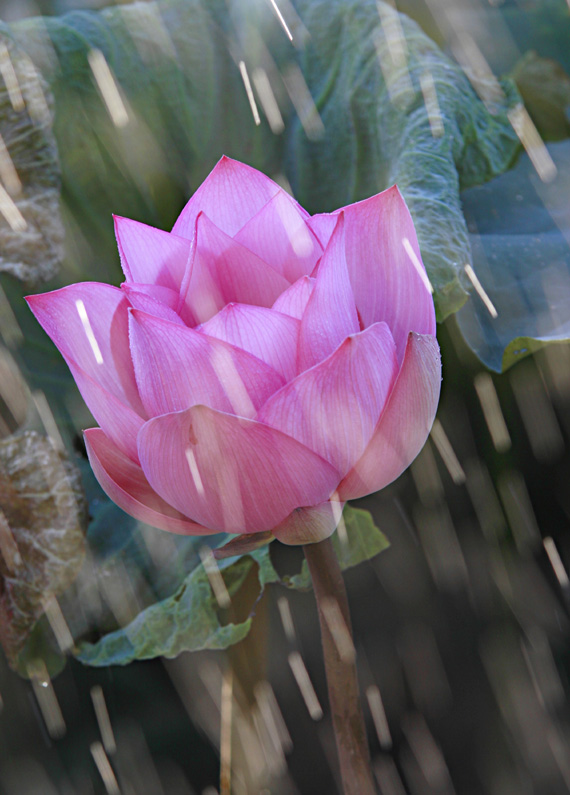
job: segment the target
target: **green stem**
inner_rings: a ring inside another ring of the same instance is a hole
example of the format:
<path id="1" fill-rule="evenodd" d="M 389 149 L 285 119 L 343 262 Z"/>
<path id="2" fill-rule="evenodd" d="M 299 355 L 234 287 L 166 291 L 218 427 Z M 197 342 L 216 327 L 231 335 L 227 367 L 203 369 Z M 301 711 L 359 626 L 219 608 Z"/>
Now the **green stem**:
<path id="1" fill-rule="evenodd" d="M 318 609 L 329 699 L 340 767 L 344 795 L 374 795 L 375 791 L 371 771 L 370 758 L 363 715 L 361 706 L 352 640 L 352 629 L 345 586 L 339 563 L 330 538 L 321 542 L 303 546 L 311 576 Z"/>

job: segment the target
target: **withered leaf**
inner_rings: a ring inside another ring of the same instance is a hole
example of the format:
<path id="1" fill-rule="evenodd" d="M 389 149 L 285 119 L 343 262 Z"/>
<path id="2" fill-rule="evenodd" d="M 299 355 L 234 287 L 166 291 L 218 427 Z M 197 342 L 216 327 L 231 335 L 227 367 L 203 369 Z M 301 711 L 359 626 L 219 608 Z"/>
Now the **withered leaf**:
<path id="1" fill-rule="evenodd" d="M 60 187 L 60 169 L 56 143 L 52 128 L 52 98 L 46 83 L 36 70 L 31 60 L 0 29 L 0 66 L 7 77 L 0 82 L 0 272 L 6 272 L 31 285 L 43 282 L 54 276 L 63 257 L 64 232 L 59 203 Z"/>
<path id="2" fill-rule="evenodd" d="M 0 441 L 0 642 L 11 666 L 17 669 L 19 657 L 34 626 L 42 614 L 47 600 L 65 590 L 77 576 L 84 558 L 87 511 L 78 469 L 46 438 L 35 432 L 27 432 Z"/>

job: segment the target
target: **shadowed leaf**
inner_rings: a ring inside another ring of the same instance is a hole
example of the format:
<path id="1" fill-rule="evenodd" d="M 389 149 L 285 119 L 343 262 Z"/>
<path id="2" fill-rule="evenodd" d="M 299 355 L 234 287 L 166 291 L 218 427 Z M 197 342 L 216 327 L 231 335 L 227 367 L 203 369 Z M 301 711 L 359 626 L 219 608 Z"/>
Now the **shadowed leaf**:
<path id="1" fill-rule="evenodd" d="M 476 294 L 457 315 L 459 326 L 468 344 L 485 364 L 496 371 L 506 370 L 521 358 L 548 344 L 564 342 L 570 339 L 570 216 L 568 212 L 568 197 L 570 190 L 570 144 L 566 141 L 548 145 L 548 150 L 557 168 L 557 175 L 551 183 L 542 183 L 525 154 L 515 168 L 484 186 L 463 193 L 464 208 L 470 228 L 475 272 L 496 309 L 498 316 L 494 319 Z"/>

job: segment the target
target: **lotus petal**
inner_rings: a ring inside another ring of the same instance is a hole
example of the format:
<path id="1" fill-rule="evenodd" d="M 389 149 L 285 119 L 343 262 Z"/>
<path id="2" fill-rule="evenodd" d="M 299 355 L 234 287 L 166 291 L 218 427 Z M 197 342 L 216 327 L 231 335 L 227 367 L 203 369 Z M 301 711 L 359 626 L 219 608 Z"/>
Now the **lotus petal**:
<path id="1" fill-rule="evenodd" d="M 301 320 L 298 354 L 298 369 L 301 371 L 313 366 L 330 354 L 346 337 L 359 331 L 360 327 L 352 289 L 348 275 L 345 251 L 344 218 L 340 214 L 335 230 L 321 259 L 313 291 Z"/>
<path id="2" fill-rule="evenodd" d="M 328 358 L 298 376 L 269 398 L 258 413 L 256 419 L 282 431 L 298 440 L 331 463 L 344 476 L 361 456 L 370 440 L 398 372 L 398 366 L 393 339 L 386 324 L 380 322 L 357 334 L 347 337 Z"/>
<path id="3" fill-rule="evenodd" d="M 137 381 L 142 401 L 150 416 L 183 410 L 200 403 L 243 416 L 252 416 L 271 394 L 283 385 L 284 379 L 267 364 L 254 356 L 225 342 L 192 329 L 160 319 L 136 310 L 130 310 L 130 342 Z"/>
<path id="4" fill-rule="evenodd" d="M 268 308 L 242 304 L 231 303 L 199 328 L 202 332 L 212 337 L 223 340 L 252 354 L 268 364 L 288 381 L 296 376 L 296 363 L 299 321 L 289 316 Z"/>
<path id="5" fill-rule="evenodd" d="M 297 507 L 315 505 L 327 500 L 339 481 L 339 474 L 330 464 L 292 438 L 266 425 L 220 412 L 204 406 L 196 406 L 183 412 L 167 414 L 150 420 L 140 429 L 138 443 L 141 465 L 152 487 L 170 504 L 203 525 L 230 533 L 250 533 L 270 530 L 278 525 Z"/>
<path id="6" fill-rule="evenodd" d="M 223 156 L 188 202 L 173 227 L 173 233 L 188 239 L 192 238 L 197 218 L 201 211 L 208 215 L 218 227 L 230 236 L 235 235 L 244 225 L 251 218 L 269 201 L 282 190 L 277 184 L 260 172 L 242 163 Z"/>
<path id="7" fill-rule="evenodd" d="M 419 453 L 425 443 L 434 420 L 438 403 L 441 383 L 441 358 L 436 338 L 428 335 L 419 335 L 412 332 L 409 336 L 401 368 L 383 413 L 377 425 L 371 440 L 362 456 L 339 486 L 339 498 L 344 500 L 358 498 L 381 489 L 397 478 Z"/>
<path id="8" fill-rule="evenodd" d="M 91 466 L 98 481 L 109 498 L 133 518 L 169 532 L 185 535 L 212 534 L 214 531 L 196 524 L 174 509 L 152 490 L 141 468 L 127 457 L 107 438 L 102 430 L 97 427 L 84 431 L 85 443 Z"/>
<path id="9" fill-rule="evenodd" d="M 86 282 L 68 286 L 48 293 L 29 296 L 26 300 L 37 319 L 67 361 L 71 360 L 86 374 L 103 388 L 142 416 L 146 416 L 138 393 L 128 341 L 128 316 L 129 302 L 120 289 L 102 283 Z"/>

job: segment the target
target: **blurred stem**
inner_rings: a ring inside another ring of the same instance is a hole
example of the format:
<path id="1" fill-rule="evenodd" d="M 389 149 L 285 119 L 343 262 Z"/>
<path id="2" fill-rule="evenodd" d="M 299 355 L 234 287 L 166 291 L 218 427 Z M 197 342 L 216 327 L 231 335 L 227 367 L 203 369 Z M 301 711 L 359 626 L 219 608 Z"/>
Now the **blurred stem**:
<path id="1" fill-rule="evenodd" d="M 313 584 L 318 610 L 330 706 L 342 779 L 344 795 L 374 795 L 375 791 L 372 777 L 369 752 L 359 693 L 350 616 L 346 591 L 340 566 L 330 538 L 303 547 Z"/>

